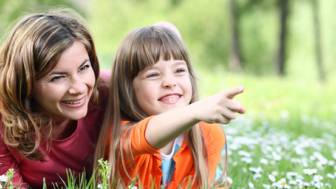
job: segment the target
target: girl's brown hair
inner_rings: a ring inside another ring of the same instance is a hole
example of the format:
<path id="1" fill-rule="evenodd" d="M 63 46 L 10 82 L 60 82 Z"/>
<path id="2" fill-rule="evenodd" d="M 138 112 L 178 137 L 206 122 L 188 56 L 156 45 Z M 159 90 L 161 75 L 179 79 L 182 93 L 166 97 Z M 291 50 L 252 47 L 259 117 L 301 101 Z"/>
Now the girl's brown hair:
<path id="1" fill-rule="evenodd" d="M 110 147 L 109 152 L 109 158 L 111 165 L 111 182 L 116 183 L 120 182 L 120 168 L 125 169 L 123 166 L 118 165 L 119 160 L 123 161 L 123 155 L 120 149 L 121 141 L 121 121 L 125 119 L 135 123 L 149 116 L 141 108 L 138 104 L 135 96 L 135 92 L 133 88 L 133 81 L 139 72 L 148 66 L 153 65 L 158 62 L 161 58 L 165 60 L 176 59 L 185 61 L 189 70 L 193 91 L 192 99 L 190 103 L 194 102 L 197 98 L 197 90 L 195 74 L 192 68 L 186 48 L 180 38 L 171 30 L 167 28 L 158 26 L 149 26 L 134 31 L 128 34 L 121 44 L 116 54 L 112 71 L 109 96 L 109 100 L 104 123 L 98 143 L 96 154 L 96 160 L 103 157 L 106 146 L 107 134 L 111 133 Z M 194 182 L 200 183 L 203 189 L 207 185 L 208 177 L 207 165 L 206 163 L 207 159 L 202 138 L 202 134 L 198 124 L 190 129 L 187 134 L 194 161 L 196 176 Z"/>
<path id="2" fill-rule="evenodd" d="M 79 16 L 68 10 L 58 10 L 53 12 L 33 14 L 23 17 L 14 27 L 1 47 L 0 52 L 0 100 L 3 106 L 0 108 L 1 120 L 3 125 L 2 132 L 4 142 L 9 146 L 18 150 L 25 156 L 34 159 L 41 159 L 41 153 L 37 150 L 41 142 L 49 137 L 51 133 L 53 124 L 51 119 L 46 115 L 34 108 L 36 105 L 34 98 L 44 98 L 32 96 L 32 92 L 35 82 L 43 77 L 55 67 L 62 53 L 76 41 L 83 43 L 89 56 L 95 75 L 96 79 L 98 78 L 99 70 L 98 60 L 96 55 L 95 48 L 92 38 L 88 30 L 81 21 Z M 97 98 L 97 87 L 95 87 L 93 98 Z"/>

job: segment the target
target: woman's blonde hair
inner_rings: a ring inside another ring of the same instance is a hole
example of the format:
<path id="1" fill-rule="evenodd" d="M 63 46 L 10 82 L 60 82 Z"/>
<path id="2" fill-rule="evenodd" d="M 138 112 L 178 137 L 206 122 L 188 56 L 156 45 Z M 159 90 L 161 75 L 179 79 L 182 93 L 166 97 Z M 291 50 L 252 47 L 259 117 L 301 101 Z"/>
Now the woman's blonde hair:
<path id="1" fill-rule="evenodd" d="M 96 55 L 95 48 L 91 35 L 85 25 L 81 23 L 81 18 L 72 11 L 66 10 L 58 10 L 52 12 L 32 14 L 24 17 L 16 24 L 4 42 L 0 50 L 0 100 L 3 106 L 0 108 L 1 120 L 3 125 L 2 132 L 4 142 L 9 146 L 16 149 L 25 156 L 34 159 L 40 159 L 42 155 L 38 149 L 40 142 L 48 139 L 52 131 L 52 120 L 44 113 L 36 109 L 35 98 L 43 98 L 43 96 L 33 96 L 32 92 L 35 82 L 43 77 L 55 67 L 62 53 L 76 41 L 83 43 L 89 56 L 95 75 L 96 79 L 98 78 L 99 70 L 98 60 Z M 96 86 L 93 98 L 97 98 L 98 93 Z"/>
<path id="2" fill-rule="evenodd" d="M 149 26 L 134 31 L 128 34 L 121 44 L 116 54 L 112 71 L 109 96 L 109 100 L 104 123 L 98 143 L 96 154 L 96 160 L 104 156 L 107 138 L 106 137 L 108 132 L 111 132 L 111 136 L 109 154 L 109 158 L 112 170 L 111 173 L 112 182 L 116 183 L 120 182 L 120 168 L 126 171 L 125 167 L 118 165 L 119 160 L 123 161 L 123 155 L 120 150 L 121 140 L 121 121 L 125 119 L 133 122 L 137 122 L 149 116 L 141 108 L 136 100 L 135 93 L 132 82 L 139 72 L 145 68 L 158 62 L 161 58 L 165 60 L 172 58 L 185 61 L 189 70 L 193 93 L 191 103 L 197 99 L 197 89 L 195 75 L 191 65 L 187 51 L 181 39 L 169 28 L 157 26 Z M 205 148 L 203 143 L 201 130 L 197 124 L 192 129 L 188 131 L 188 138 L 194 161 L 196 177 L 193 181 L 205 186 L 207 185 L 208 177 Z"/>

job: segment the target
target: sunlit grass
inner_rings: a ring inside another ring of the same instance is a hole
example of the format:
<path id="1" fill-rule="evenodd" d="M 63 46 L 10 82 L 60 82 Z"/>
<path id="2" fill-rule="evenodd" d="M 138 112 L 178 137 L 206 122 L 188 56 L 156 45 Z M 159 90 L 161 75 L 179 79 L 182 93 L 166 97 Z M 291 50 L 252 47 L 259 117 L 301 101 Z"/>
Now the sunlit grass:
<path id="1" fill-rule="evenodd" d="M 246 108 L 246 113 L 237 120 L 224 127 L 228 138 L 229 160 L 229 175 L 233 181 L 233 188 L 315 188 L 331 188 L 336 185 L 336 171 L 335 167 L 336 161 L 336 129 L 336 119 L 335 80 L 331 79 L 324 85 L 312 79 L 302 79 L 293 77 L 287 78 L 279 78 L 272 76 L 258 77 L 241 74 L 232 74 L 221 71 L 215 71 L 210 73 L 202 70 L 199 77 L 201 96 L 207 96 L 232 86 L 241 85 L 245 86 L 245 92 L 237 98 Z"/>
<path id="2" fill-rule="evenodd" d="M 234 182 L 233 187 L 238 189 L 243 188 L 331 188 L 336 185 L 336 171 L 335 167 L 336 161 L 336 145 L 331 141 L 336 141 L 336 136 L 329 132 L 324 132 L 323 136 L 315 137 L 310 137 L 303 134 L 288 132 L 272 126 L 272 124 L 268 122 L 251 123 L 250 118 L 246 117 L 237 120 L 225 127 L 228 140 L 229 158 L 229 173 Z M 301 123 L 309 129 L 309 123 Z M 323 120 L 319 123 L 323 124 Z"/>
<path id="3" fill-rule="evenodd" d="M 272 127 L 278 127 L 283 130 L 290 131 L 296 130 L 296 134 L 317 134 L 326 130 L 317 131 L 321 127 L 331 130 L 332 124 L 336 122 L 336 94 L 336 90 L 334 86 L 336 85 L 336 78 L 330 78 L 329 83 L 321 84 L 313 78 L 309 79 L 291 78 L 280 78 L 273 76 L 258 77 L 244 74 L 232 74 L 222 71 L 218 71 L 210 72 L 202 70 L 198 72 L 201 97 L 209 95 L 236 85 L 243 85 L 245 88 L 245 92 L 236 98 L 243 104 L 246 109 L 246 115 L 256 120 L 261 120 L 271 122 Z M 311 123 L 309 129 L 301 127 L 301 122 L 307 122 Z M 323 120 L 323 124 L 319 123 Z M 308 120 L 313 120 L 312 123 Z"/>

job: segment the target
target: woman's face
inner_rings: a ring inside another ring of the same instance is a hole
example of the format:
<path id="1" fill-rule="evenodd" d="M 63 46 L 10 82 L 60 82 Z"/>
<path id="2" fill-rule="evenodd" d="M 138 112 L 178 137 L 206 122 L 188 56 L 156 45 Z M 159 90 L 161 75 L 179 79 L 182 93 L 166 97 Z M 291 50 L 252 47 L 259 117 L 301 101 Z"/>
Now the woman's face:
<path id="1" fill-rule="evenodd" d="M 92 94 L 96 79 L 89 57 L 84 45 L 80 42 L 76 41 L 67 49 L 63 52 L 55 67 L 46 75 L 35 83 L 33 91 L 34 99 L 38 103 L 40 110 L 48 114 L 54 119 L 60 120 L 64 119 L 79 120 L 87 115 L 89 101 Z"/>

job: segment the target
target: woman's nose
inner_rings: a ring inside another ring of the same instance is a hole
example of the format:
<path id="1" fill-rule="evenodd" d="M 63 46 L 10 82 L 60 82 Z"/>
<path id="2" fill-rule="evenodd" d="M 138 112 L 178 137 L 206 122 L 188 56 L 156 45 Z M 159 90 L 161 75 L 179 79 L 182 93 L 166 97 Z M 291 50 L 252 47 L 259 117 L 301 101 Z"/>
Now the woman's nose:
<path id="1" fill-rule="evenodd" d="M 85 85 L 84 81 L 83 81 L 79 78 L 75 78 L 71 80 L 71 84 L 70 84 L 68 92 L 70 92 L 68 93 L 74 95 L 77 94 L 81 94 L 85 92 L 86 85 Z"/>

